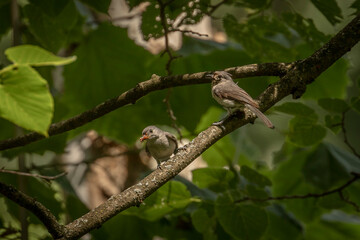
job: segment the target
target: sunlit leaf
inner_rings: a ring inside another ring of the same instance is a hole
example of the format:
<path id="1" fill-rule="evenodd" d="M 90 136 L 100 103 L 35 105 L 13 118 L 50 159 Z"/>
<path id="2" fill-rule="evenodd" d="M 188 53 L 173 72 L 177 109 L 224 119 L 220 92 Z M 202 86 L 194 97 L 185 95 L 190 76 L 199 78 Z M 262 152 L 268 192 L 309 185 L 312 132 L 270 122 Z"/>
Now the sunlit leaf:
<path id="1" fill-rule="evenodd" d="M 50 125 L 53 114 L 54 103 L 46 82 L 35 70 L 30 67 L 24 66 L 19 66 L 16 70 L 8 71 L 0 75 L 0 98 L 2 102 L 0 105 L 0 116 L 26 129 L 38 132 L 46 136 L 47 136 L 47 131 Z"/>
<path id="2" fill-rule="evenodd" d="M 52 53 L 45 50 L 37 46 L 27 45 L 21 45 L 16 47 L 8 48 L 5 52 L 6 56 L 7 54 L 8 59 L 12 61 L 13 63 L 25 65 L 24 64 L 35 66 L 47 66 L 51 65 L 54 66 L 68 64 L 76 60 L 75 56 L 66 58 L 57 56 Z"/>

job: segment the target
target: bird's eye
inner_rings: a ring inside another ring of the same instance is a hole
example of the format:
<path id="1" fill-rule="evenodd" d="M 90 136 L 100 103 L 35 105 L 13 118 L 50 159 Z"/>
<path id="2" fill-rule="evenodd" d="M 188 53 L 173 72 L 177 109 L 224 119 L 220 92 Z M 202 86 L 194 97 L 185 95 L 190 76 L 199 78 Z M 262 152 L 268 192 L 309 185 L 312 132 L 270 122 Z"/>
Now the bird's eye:
<path id="1" fill-rule="evenodd" d="M 153 130 L 150 129 L 149 132 L 152 133 L 153 133 Z"/>

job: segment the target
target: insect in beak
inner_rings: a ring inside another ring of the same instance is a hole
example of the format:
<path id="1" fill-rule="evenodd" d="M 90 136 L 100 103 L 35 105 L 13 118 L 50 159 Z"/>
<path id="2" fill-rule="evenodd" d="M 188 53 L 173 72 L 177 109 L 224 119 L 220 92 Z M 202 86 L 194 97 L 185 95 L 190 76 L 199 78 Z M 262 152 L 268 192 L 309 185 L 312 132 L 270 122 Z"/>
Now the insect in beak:
<path id="1" fill-rule="evenodd" d="M 144 135 L 140 138 L 140 142 L 144 142 L 142 141 L 149 139 L 149 136 L 145 134 L 146 135 Z"/>

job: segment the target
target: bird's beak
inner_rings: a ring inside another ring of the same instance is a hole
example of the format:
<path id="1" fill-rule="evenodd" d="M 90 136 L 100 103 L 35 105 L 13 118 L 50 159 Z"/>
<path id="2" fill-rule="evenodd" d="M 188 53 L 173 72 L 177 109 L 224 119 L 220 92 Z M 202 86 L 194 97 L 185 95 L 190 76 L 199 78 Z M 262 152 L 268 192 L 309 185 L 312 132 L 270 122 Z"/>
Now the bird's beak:
<path id="1" fill-rule="evenodd" d="M 142 141 L 149 139 L 149 136 L 145 134 L 140 138 L 140 142 L 144 142 Z"/>

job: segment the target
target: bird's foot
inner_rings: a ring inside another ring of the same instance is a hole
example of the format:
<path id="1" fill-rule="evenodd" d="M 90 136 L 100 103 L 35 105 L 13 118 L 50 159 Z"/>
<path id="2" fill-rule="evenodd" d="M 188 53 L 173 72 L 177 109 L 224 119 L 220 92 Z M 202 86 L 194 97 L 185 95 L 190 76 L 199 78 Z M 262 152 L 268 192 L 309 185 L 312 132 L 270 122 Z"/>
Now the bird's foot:
<path id="1" fill-rule="evenodd" d="M 224 120 L 223 120 L 216 122 L 212 123 L 212 126 L 218 126 L 223 124 L 224 122 Z"/>

